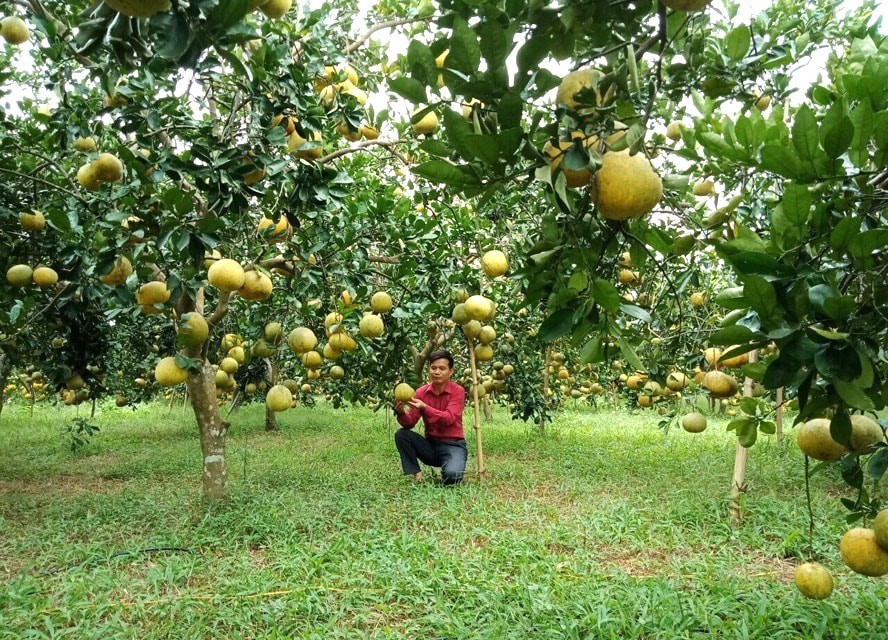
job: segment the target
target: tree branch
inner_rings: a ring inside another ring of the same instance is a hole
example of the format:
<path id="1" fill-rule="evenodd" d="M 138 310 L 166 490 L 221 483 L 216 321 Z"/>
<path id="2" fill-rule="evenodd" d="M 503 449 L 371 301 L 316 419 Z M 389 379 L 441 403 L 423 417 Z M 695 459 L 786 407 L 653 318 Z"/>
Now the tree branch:
<path id="1" fill-rule="evenodd" d="M 431 21 L 434 16 L 420 17 L 413 18 L 395 19 L 379 23 L 371 27 L 362 35 L 344 49 L 344 54 L 349 55 L 361 47 L 375 32 L 386 29 L 422 21 Z"/>
<path id="2" fill-rule="evenodd" d="M 399 140 L 394 141 L 370 140 L 353 145 L 353 146 L 335 151 L 317 160 L 320 164 L 324 164 L 340 157 L 366 149 L 373 146 L 381 146 L 397 157 L 403 164 L 408 165 L 410 161 L 393 147 L 394 145 L 403 143 L 405 141 Z"/>
<path id="3" fill-rule="evenodd" d="M 85 205 L 89 202 L 79 194 L 71 191 L 70 190 L 41 178 L 25 174 L 0 166 L 0 171 L 24 179 L 41 183 L 51 188 L 60 190 L 75 198 Z"/>
<path id="4" fill-rule="evenodd" d="M 216 308 L 211 316 L 207 321 L 211 331 L 226 315 L 229 307 L 230 299 L 232 295 L 232 292 L 220 292 L 220 297 Z"/>

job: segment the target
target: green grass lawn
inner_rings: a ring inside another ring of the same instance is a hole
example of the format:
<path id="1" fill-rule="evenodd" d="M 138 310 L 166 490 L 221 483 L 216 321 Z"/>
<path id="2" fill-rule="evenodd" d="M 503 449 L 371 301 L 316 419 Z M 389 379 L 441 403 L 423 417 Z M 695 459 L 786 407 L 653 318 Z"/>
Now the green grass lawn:
<path id="1" fill-rule="evenodd" d="M 5 408 L 0 428 L 0 638 L 453 638 L 885 638 L 888 633 L 888 580 L 866 579 L 843 568 L 836 544 L 845 527 L 839 501 L 844 487 L 833 471 L 812 478 L 816 523 L 813 553 L 835 572 L 837 587 L 830 600 L 806 601 L 791 584 L 794 565 L 809 554 L 802 458 L 791 436 L 784 451 L 766 437 L 751 451 L 742 525 L 733 528 L 727 512 L 735 439 L 717 422 L 701 435 L 657 430 L 655 413 L 564 413 L 541 438 L 532 427 L 506 419 L 504 409 L 483 429 L 488 478 L 448 490 L 430 483 L 413 486 L 401 475 L 392 440 L 394 425 L 368 410 L 298 409 L 280 415 L 280 433 L 263 432 L 264 406 L 247 406 L 234 415 L 229 445 L 229 500 L 206 508 L 200 498 L 201 458 L 192 414 L 186 409 L 154 405 L 134 411 L 105 408 L 93 420 L 102 431 L 75 455 L 62 428 L 76 415 L 76 408 Z M 138 552 L 161 546 L 183 550 Z"/>

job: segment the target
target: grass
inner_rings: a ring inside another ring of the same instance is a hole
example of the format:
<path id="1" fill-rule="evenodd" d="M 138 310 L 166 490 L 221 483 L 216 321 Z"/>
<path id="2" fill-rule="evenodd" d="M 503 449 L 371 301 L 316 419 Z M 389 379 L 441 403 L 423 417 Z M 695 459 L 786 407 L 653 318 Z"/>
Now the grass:
<path id="1" fill-rule="evenodd" d="M 200 451 L 191 414 L 156 404 L 136 411 L 103 408 L 94 421 L 102 430 L 75 455 L 62 429 L 76 414 L 75 408 L 5 408 L 0 425 L 0 626 L 0 639 L 21 638 L 548 638 L 885 638 L 887 581 L 862 578 L 844 569 L 835 544 L 845 527 L 838 499 L 843 487 L 834 472 L 812 478 L 817 528 L 809 549 L 801 456 L 790 437 L 784 450 L 766 438 L 751 451 L 743 523 L 733 528 L 726 507 L 736 441 L 717 422 L 701 435 L 658 431 L 654 413 L 571 412 L 561 415 L 545 436 L 500 415 L 483 429 L 488 478 L 453 489 L 409 484 L 400 473 L 392 441 L 394 425 L 368 410 L 298 409 L 280 415 L 281 432 L 265 434 L 263 407 L 247 406 L 234 416 L 229 446 L 229 499 L 209 509 L 200 502 Z M 792 584 L 793 567 L 812 553 L 833 569 L 838 588 L 827 602 L 805 601 Z"/>

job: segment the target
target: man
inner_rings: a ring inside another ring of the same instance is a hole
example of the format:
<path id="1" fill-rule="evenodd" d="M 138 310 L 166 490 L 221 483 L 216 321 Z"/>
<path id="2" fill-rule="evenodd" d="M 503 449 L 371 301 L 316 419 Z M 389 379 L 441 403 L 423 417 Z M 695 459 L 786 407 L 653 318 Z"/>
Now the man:
<path id="1" fill-rule="evenodd" d="M 422 473 L 418 461 L 434 467 L 441 467 L 443 484 L 450 486 L 462 481 L 467 459 L 467 447 L 462 422 L 466 393 L 461 386 L 451 381 L 454 370 L 454 359 L 450 351 L 440 350 L 429 355 L 430 383 L 419 388 L 412 400 L 405 402 L 396 401 L 394 407 L 398 422 L 402 427 L 395 432 L 395 443 L 400 455 L 403 472 L 415 481 L 422 481 Z M 412 430 L 421 417 L 425 426 L 425 437 Z"/>

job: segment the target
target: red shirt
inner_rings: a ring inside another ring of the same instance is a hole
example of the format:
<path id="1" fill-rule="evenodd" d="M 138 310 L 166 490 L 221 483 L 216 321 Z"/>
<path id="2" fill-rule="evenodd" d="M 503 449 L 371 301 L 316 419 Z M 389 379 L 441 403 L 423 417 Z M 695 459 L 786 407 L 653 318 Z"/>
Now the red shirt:
<path id="1" fill-rule="evenodd" d="M 452 381 L 448 381 L 440 394 L 434 392 L 432 384 L 428 384 L 417 389 L 415 397 L 424 402 L 428 406 L 422 411 L 410 408 L 405 413 L 396 414 L 398 423 L 404 427 L 412 429 L 422 417 L 425 427 L 425 434 L 427 438 L 438 440 L 456 440 L 465 438 L 462 422 L 462 417 L 466 395 L 464 388 Z"/>

